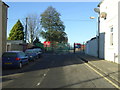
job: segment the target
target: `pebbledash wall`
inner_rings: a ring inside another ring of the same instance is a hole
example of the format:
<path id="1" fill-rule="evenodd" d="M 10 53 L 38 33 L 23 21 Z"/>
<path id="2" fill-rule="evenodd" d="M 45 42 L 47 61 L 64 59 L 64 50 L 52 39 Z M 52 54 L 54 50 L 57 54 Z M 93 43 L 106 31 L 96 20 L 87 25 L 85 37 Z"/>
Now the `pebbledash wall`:
<path id="1" fill-rule="evenodd" d="M 2 53 L 6 51 L 6 39 L 7 25 L 7 9 L 9 6 L 0 0 L 0 60 L 1 58 Z"/>
<path id="2" fill-rule="evenodd" d="M 118 26 L 118 21 L 120 22 L 120 20 L 118 20 L 118 17 L 119 15 L 120 17 L 120 14 L 118 15 L 118 11 L 119 13 L 120 11 L 118 8 L 120 8 L 120 5 L 118 5 L 120 0 L 103 0 L 101 4 L 100 5 L 100 13 L 102 12 L 106 12 L 107 14 L 107 15 L 106 19 L 102 18 L 100 18 L 100 33 L 105 33 L 105 37 L 104 48 L 104 54 L 105 60 L 108 60 L 113 62 L 120 63 L 120 58 L 119 54 L 120 56 L 120 52 L 119 48 L 120 50 L 120 46 L 119 42 L 120 44 L 120 39 L 117 38 L 120 38 L 120 35 L 117 34 L 120 34 L 120 27 L 118 27 L 119 25 Z"/>

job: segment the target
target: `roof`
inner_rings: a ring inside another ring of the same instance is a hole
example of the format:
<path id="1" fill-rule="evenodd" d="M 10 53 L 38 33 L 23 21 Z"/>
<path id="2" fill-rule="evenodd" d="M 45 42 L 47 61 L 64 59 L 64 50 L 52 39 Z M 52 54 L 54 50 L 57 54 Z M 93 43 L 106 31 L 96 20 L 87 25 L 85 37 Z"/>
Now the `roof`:
<path id="1" fill-rule="evenodd" d="M 9 8 L 9 7 L 6 3 L 2 2 L 3 4 Z"/>
<path id="2" fill-rule="evenodd" d="M 1 0 L 0 1 L 1 2 L 6 6 L 9 7 L 6 3 Z"/>
<path id="3" fill-rule="evenodd" d="M 92 37 L 90 41 L 94 40 L 95 39 L 97 38 L 95 37 L 93 37 L 93 39 Z"/>
<path id="4" fill-rule="evenodd" d="M 96 37 L 94 37 L 87 41 L 86 43 L 88 43 L 88 42 L 98 38 L 98 36 Z"/>

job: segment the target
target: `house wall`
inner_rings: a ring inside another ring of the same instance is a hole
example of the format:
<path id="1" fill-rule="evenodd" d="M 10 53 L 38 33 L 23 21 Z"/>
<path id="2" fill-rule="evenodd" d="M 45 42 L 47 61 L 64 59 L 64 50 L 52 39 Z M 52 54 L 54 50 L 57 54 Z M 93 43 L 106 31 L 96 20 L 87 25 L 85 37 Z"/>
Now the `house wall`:
<path id="1" fill-rule="evenodd" d="M 116 57 L 118 54 L 118 1 L 120 1 L 120 0 L 104 0 L 100 6 L 100 12 L 106 12 L 107 14 L 107 19 L 104 20 L 102 17 L 100 20 L 100 33 L 106 32 L 105 33 L 105 48 L 104 50 L 105 54 L 104 52 L 105 59 L 110 61 L 118 63 L 118 57 Z M 113 45 L 110 44 L 111 40 L 111 29 L 113 26 Z"/>
<path id="2" fill-rule="evenodd" d="M 0 77 L 2 74 L 1 70 L 2 72 L 2 69 L 1 65 L 2 67 L 2 63 L 1 56 L 2 58 L 2 53 L 6 51 L 6 38 L 7 24 L 7 9 L 8 7 L 4 4 L 6 3 L 4 3 L 0 0 Z M 0 90 L 2 87 L 2 82 L 1 84 L 2 80 L 1 78 L 0 81 Z"/>
<path id="3" fill-rule="evenodd" d="M 18 44 L 15 44 L 7 43 L 7 51 L 23 51 L 23 46 Z"/>
<path id="4" fill-rule="evenodd" d="M 5 52 L 6 51 L 6 47 L 7 33 L 7 9 L 8 7 L 7 6 L 3 4 L 2 7 L 3 7 L 2 10 L 2 16 L 3 14 L 2 19 L 2 31 L 3 29 L 2 34 L 2 44 L 3 48 L 2 46 L 2 52 Z"/>
<path id="5" fill-rule="evenodd" d="M 17 51 L 15 50 L 19 51 L 23 51 L 23 46 L 21 45 L 15 44 L 11 44 L 11 51 L 15 51 L 13 50 Z"/>
<path id="6" fill-rule="evenodd" d="M 7 10 L 8 6 L 6 6 L 1 0 L 0 3 L 0 59 L 2 54 L 2 53 L 6 51 L 6 40 L 7 34 L 6 36 L 7 28 Z"/>
<path id="7" fill-rule="evenodd" d="M 0 0 L 0 57 L 1 59 L 2 51 L 2 2 Z"/>
<path id="8" fill-rule="evenodd" d="M 118 37 L 119 35 L 118 40 L 118 63 L 120 63 L 120 0 L 119 0 L 118 5 Z"/>

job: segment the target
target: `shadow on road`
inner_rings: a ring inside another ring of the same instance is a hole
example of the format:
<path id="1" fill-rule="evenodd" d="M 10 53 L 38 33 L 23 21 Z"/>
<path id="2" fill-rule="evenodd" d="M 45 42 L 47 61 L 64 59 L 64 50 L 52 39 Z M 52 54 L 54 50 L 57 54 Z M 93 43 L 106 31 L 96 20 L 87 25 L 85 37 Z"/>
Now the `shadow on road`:
<path id="1" fill-rule="evenodd" d="M 72 53 L 67 53 L 69 54 L 60 54 L 62 55 L 56 54 L 44 54 L 42 58 L 39 59 L 34 62 L 30 62 L 30 64 L 29 65 L 25 65 L 22 69 L 17 69 L 13 68 L 5 69 L 2 70 L 2 76 L 14 74 L 27 72 L 39 70 L 51 68 L 60 67 L 71 65 L 77 64 L 81 64 L 84 63 L 80 61 L 82 60 L 77 60 L 77 59 L 76 55 Z"/>
<path id="2" fill-rule="evenodd" d="M 25 66 L 21 69 L 5 69 L 1 72 L 4 72 L 2 73 L 3 77 L 2 80 L 3 82 L 8 81 L 13 79 L 11 78 L 6 77 L 6 75 L 11 75 L 23 73 L 30 72 L 34 73 L 34 71 L 38 71 L 46 69 L 61 67 L 72 65 L 81 64 L 85 63 L 81 61 L 81 59 L 80 55 L 81 55 L 83 54 L 75 53 L 77 54 L 69 53 L 67 54 L 60 54 L 62 55 L 56 54 L 44 54 L 42 58 L 39 59 L 34 62 L 30 62 L 30 64 Z M 68 85 L 61 87 L 63 88 L 79 84 L 91 81 L 91 80 L 86 80 L 88 81 L 84 81 Z M 116 73 L 117 72 L 111 72 L 113 73 L 109 73 L 109 75 Z M 99 79 L 101 78 L 94 78 L 96 79 L 91 79 L 94 80 Z M 107 76 L 105 76 L 105 77 L 109 76 L 107 74 Z M 97 59 L 92 59 L 95 60 Z"/>
<path id="3" fill-rule="evenodd" d="M 73 54 L 75 53 L 60 54 L 53 54 L 47 53 L 49 54 L 45 53 L 47 54 L 43 54 L 43 57 L 39 59 L 34 62 L 30 62 L 30 63 L 29 65 L 25 65 L 22 69 L 11 69 L 13 68 L 7 69 L 3 69 L 2 72 L 2 76 L 4 76 L 9 75 L 22 73 L 35 71 L 40 70 L 51 68 L 61 67 L 70 65 L 81 64 L 85 62 L 82 62 L 80 57 L 78 56 L 83 55 L 79 53 Z"/>

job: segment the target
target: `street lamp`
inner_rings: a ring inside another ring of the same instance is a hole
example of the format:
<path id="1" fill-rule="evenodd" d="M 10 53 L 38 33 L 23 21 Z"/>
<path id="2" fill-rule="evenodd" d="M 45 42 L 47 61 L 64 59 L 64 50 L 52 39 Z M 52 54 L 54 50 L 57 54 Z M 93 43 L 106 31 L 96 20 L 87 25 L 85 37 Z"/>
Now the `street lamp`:
<path id="1" fill-rule="evenodd" d="M 90 19 L 95 19 L 95 17 L 93 16 L 91 16 Z"/>
<path id="2" fill-rule="evenodd" d="M 100 37 L 99 39 L 100 33 L 100 9 L 98 8 L 94 8 L 94 10 L 97 14 L 98 12 L 98 36 L 97 37 L 98 41 L 97 39 L 98 51 L 97 49 L 98 59 L 99 57 L 99 47 Z M 92 16 L 91 18 L 90 16 L 90 19 L 94 19 L 96 18 Z"/>

